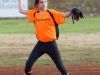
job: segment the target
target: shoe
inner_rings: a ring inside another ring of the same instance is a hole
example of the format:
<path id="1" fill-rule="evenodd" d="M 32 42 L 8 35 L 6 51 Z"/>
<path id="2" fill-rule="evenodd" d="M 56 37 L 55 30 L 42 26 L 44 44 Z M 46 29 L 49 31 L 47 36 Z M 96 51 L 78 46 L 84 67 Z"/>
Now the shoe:
<path id="1" fill-rule="evenodd" d="M 68 75 L 69 75 L 69 73 L 65 74 Z"/>
<path id="2" fill-rule="evenodd" d="M 31 75 L 32 71 L 31 71 L 27 73 L 24 73 L 24 75 Z"/>

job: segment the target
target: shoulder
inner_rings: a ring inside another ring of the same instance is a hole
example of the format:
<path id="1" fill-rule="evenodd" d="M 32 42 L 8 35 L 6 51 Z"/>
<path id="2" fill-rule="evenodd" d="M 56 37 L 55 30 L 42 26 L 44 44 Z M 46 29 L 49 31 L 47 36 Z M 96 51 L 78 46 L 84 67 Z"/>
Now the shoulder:
<path id="1" fill-rule="evenodd" d="M 55 15 L 59 14 L 62 14 L 62 12 L 52 9 L 46 9 L 48 10 L 53 14 L 57 14 Z"/>
<path id="2" fill-rule="evenodd" d="M 53 9 L 46 9 L 53 13 L 55 12 L 59 12 Z"/>
<path id="3" fill-rule="evenodd" d="M 33 8 L 33 9 L 27 11 L 27 13 L 30 13 L 28 14 L 33 13 L 34 13 L 38 11 L 38 9 L 37 8 Z"/>

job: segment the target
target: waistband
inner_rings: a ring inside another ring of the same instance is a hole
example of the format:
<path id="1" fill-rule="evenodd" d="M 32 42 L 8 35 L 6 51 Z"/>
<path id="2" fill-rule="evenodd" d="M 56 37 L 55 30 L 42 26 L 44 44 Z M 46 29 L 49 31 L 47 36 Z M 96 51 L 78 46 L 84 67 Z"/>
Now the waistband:
<path id="1" fill-rule="evenodd" d="M 52 43 L 56 41 L 54 40 L 52 41 L 45 42 L 39 41 L 37 42 L 43 43 L 47 44 L 45 43 Z"/>

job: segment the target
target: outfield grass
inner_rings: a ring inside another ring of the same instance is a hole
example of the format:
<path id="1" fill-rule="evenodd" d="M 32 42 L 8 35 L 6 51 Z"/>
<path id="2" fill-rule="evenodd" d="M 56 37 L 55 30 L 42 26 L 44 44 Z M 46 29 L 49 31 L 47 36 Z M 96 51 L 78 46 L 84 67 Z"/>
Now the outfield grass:
<path id="1" fill-rule="evenodd" d="M 24 66 L 24 65 L 26 61 L 26 59 L 15 57 L 17 58 L 13 57 L 5 56 L 0 56 L 0 67 L 15 66 Z"/>
<path id="2" fill-rule="evenodd" d="M 76 22 L 75 20 L 75 24 L 72 24 L 72 22 L 71 18 L 67 18 L 69 19 L 66 19 L 66 23 L 64 25 L 60 25 L 59 27 L 60 31 L 60 33 L 99 33 L 100 31 L 100 26 L 99 21 L 100 23 L 100 18 L 89 18 L 79 19 L 81 20 Z M 0 20 L 0 34 L 14 34 L 12 33 L 20 34 L 20 33 L 24 34 L 28 33 L 31 34 L 35 33 L 34 25 L 33 24 L 28 22 L 27 19 L 10 19 L 8 20 Z"/>
<path id="3" fill-rule="evenodd" d="M 100 26 L 99 21 L 100 23 L 100 18 L 86 18 L 82 19 L 79 19 L 81 20 L 76 22 L 75 20 L 75 24 L 72 24 L 72 23 L 71 19 L 68 19 L 68 22 L 66 19 L 66 24 L 62 26 L 60 26 L 60 29 L 61 33 L 96 33 L 100 32 Z"/>
<path id="4" fill-rule="evenodd" d="M 34 33 L 34 31 L 33 26 L 35 26 L 31 24 L 33 23 L 29 23 L 26 19 L 11 19 L 7 20 L 1 20 L 0 23 L 0 34 L 9 34 L 18 33 L 16 34 L 25 33 Z"/>

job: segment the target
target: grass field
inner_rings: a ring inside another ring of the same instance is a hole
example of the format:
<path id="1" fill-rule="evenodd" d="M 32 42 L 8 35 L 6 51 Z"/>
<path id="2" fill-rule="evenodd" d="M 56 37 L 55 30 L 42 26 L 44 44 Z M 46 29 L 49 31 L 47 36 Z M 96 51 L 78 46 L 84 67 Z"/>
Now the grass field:
<path id="1" fill-rule="evenodd" d="M 100 64 L 100 38 L 99 40 L 100 34 L 100 26 L 99 22 L 100 22 L 99 18 L 84 18 L 74 24 L 72 24 L 72 20 L 70 19 L 66 20 L 66 21 L 65 25 L 59 25 L 60 33 L 61 34 L 59 40 L 56 42 L 58 42 L 58 46 L 60 50 L 62 58 L 65 64 Z M 35 33 L 34 29 L 34 25 L 31 23 L 30 23 L 25 19 L 11 19 L 7 20 L 0 20 L 0 66 L 24 66 L 25 63 L 33 47 L 36 43 L 37 40 L 35 38 L 34 32 Z M 41 65 L 49 65 L 53 64 L 52 60 L 47 56 L 49 55 L 45 55 L 39 59 L 36 63 L 36 64 Z"/>
<path id="2" fill-rule="evenodd" d="M 100 32 L 100 26 L 99 22 L 100 22 L 99 18 L 89 18 L 79 19 L 81 20 L 74 23 L 76 24 L 72 24 L 72 21 L 70 17 L 69 19 L 67 19 L 65 24 L 64 25 L 60 25 L 59 27 L 60 29 L 60 33 L 96 33 Z M 22 34 L 20 33 L 25 34 L 26 33 L 31 34 L 35 33 L 34 26 L 31 22 L 30 24 L 26 19 L 10 19 L 8 20 L 0 20 L 0 34 L 11 34 L 15 33 Z"/>

